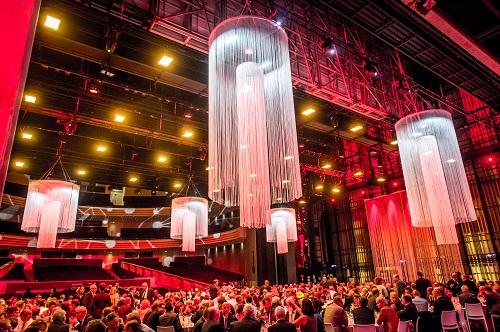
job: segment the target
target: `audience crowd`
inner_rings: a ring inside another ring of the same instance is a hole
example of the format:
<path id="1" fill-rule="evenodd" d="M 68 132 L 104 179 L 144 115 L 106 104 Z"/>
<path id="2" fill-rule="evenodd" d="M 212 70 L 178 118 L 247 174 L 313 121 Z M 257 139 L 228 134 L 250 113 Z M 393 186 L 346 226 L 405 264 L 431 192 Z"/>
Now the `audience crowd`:
<path id="1" fill-rule="evenodd" d="M 399 321 L 409 321 L 413 330 L 419 317 L 419 330 L 427 332 L 440 331 L 441 312 L 455 310 L 469 303 L 482 303 L 487 317 L 500 314 L 500 282 L 475 282 L 471 276 L 455 273 L 446 284 L 430 282 L 419 271 L 417 280 L 410 282 L 402 280 L 395 274 L 390 282 L 377 277 L 373 282 L 361 283 L 353 282 L 341 283 L 334 277 L 323 277 L 320 282 L 283 285 L 271 285 L 266 280 L 263 286 L 248 286 L 232 283 L 220 285 L 216 279 L 208 289 L 197 289 L 160 292 L 145 283 L 141 287 L 125 289 L 118 285 L 110 286 L 103 284 L 82 285 L 75 290 L 66 290 L 60 294 L 54 288 L 48 295 L 35 294 L 28 288 L 21 298 L 0 299 L 0 332 L 156 332 L 166 326 L 172 332 L 259 332 L 263 329 L 273 332 L 325 332 L 325 324 L 329 324 L 341 331 L 347 331 L 348 323 L 382 325 L 385 332 L 397 332 Z"/>

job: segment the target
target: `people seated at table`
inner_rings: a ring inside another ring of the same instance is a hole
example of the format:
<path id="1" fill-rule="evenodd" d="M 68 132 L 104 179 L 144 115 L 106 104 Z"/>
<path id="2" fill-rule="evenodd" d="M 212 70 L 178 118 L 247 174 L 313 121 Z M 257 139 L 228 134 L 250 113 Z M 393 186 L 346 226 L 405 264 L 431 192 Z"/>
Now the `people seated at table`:
<path id="1" fill-rule="evenodd" d="M 294 324 L 299 328 L 301 332 L 318 332 L 318 324 L 317 320 L 314 315 L 314 308 L 312 302 L 308 299 L 302 299 L 302 305 L 301 309 L 302 315 L 295 320 Z"/>
<path id="2" fill-rule="evenodd" d="M 354 323 L 357 324 L 366 325 L 371 324 L 375 324 L 375 314 L 373 310 L 369 308 L 368 307 L 368 301 L 366 297 L 360 297 L 359 300 L 359 307 L 354 309 L 353 312 Z"/>
<path id="3" fill-rule="evenodd" d="M 236 319 L 232 312 L 234 310 L 232 306 L 229 302 L 225 302 L 221 305 L 220 322 L 220 323 L 225 331 L 229 330 L 230 324 L 234 321 L 236 321 Z"/>
<path id="4" fill-rule="evenodd" d="M 458 296 L 459 300 L 461 306 L 464 307 L 466 303 L 473 304 L 481 303 L 480 302 L 476 295 L 476 294 L 471 293 L 467 285 L 463 284 L 461 287 L 461 294 Z"/>
<path id="5" fill-rule="evenodd" d="M 324 316 L 323 321 L 327 324 L 332 324 L 333 327 L 348 327 L 348 318 L 346 313 L 343 307 L 343 303 L 341 297 L 338 295 L 333 298 L 333 300 L 331 303 L 327 304 L 324 310 Z M 345 332 L 342 329 L 341 332 Z"/>
<path id="6" fill-rule="evenodd" d="M 418 311 L 414 303 L 412 303 L 412 297 L 409 295 L 403 295 L 401 298 L 401 302 L 404 307 L 399 312 L 398 310 L 398 314 L 400 321 L 412 321 L 414 326 L 416 325 L 416 322 L 418 318 Z"/>
<path id="7" fill-rule="evenodd" d="M 166 302 L 165 305 L 165 312 L 160 316 L 159 317 L 159 326 L 171 326 L 174 328 L 175 332 L 182 332 L 182 328 L 181 323 L 179 317 L 179 315 L 172 311 L 174 310 L 173 306 L 171 302 Z"/>
<path id="8" fill-rule="evenodd" d="M 274 309 L 274 315 L 276 319 L 276 322 L 272 325 L 268 327 L 268 332 L 296 332 L 296 326 L 286 320 L 286 314 L 285 309 L 281 306 L 279 306 Z"/>
<path id="9" fill-rule="evenodd" d="M 379 311 L 378 306 L 377 308 L 376 300 L 379 296 L 380 294 L 378 288 L 374 287 L 373 287 L 369 296 L 368 294 L 368 307 L 373 310 L 377 312 Z"/>
<path id="10" fill-rule="evenodd" d="M 404 305 L 402 304 L 397 292 L 392 291 L 390 294 L 390 305 L 398 312 L 404 308 Z"/>
<path id="11" fill-rule="evenodd" d="M 241 320 L 235 321 L 230 324 L 230 331 L 235 332 L 260 332 L 261 328 L 261 323 L 255 319 L 255 307 L 251 304 L 248 303 L 244 305 L 243 312 L 243 317 Z"/>
<path id="12" fill-rule="evenodd" d="M 425 299 L 421 297 L 419 292 L 416 290 L 412 291 L 413 301 L 418 312 L 425 312 L 429 311 L 429 302 Z"/>
<path id="13" fill-rule="evenodd" d="M 213 306 L 208 309 L 208 318 L 203 324 L 201 332 L 223 332 L 224 330 L 223 326 L 219 323 L 220 317 L 220 313 L 217 307 Z"/>
<path id="14" fill-rule="evenodd" d="M 437 326 L 441 327 L 441 313 L 444 311 L 451 311 L 455 310 L 454 306 L 450 298 L 445 295 L 443 288 L 435 288 L 432 294 L 435 300 L 433 302 L 433 310 L 434 320 Z"/>
<path id="15" fill-rule="evenodd" d="M 390 306 L 385 298 L 379 296 L 376 301 L 377 306 L 379 309 L 380 313 L 377 319 L 376 323 L 379 325 L 383 325 L 384 332 L 398 332 L 398 327 L 399 321 L 398 314 L 395 309 Z"/>

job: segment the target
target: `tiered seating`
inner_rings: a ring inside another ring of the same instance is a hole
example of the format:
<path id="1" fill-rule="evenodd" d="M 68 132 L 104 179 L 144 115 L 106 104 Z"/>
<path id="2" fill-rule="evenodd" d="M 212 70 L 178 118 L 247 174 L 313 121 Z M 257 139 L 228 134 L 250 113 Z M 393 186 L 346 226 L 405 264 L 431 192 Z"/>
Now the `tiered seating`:
<path id="1" fill-rule="evenodd" d="M 102 268 L 102 261 L 97 259 L 35 259 L 33 266 L 35 279 L 37 281 L 60 281 L 83 280 L 111 280 L 116 279 Z"/>
<path id="2" fill-rule="evenodd" d="M 0 280 L 18 280 L 27 281 L 26 277 L 24 273 L 24 266 L 22 263 L 18 263 L 14 265 L 14 266 L 8 273 L 3 276 Z"/>
<path id="3" fill-rule="evenodd" d="M 112 269 L 113 273 L 117 275 L 119 278 L 124 279 L 132 279 L 138 277 L 135 273 L 129 271 L 122 268 L 121 268 L 119 263 L 113 263 L 112 265 Z"/>
<path id="4" fill-rule="evenodd" d="M 240 281 L 243 279 L 243 275 L 222 270 L 205 265 L 201 266 L 190 266 L 183 264 L 175 264 L 176 262 L 171 263 L 170 267 L 165 267 L 159 262 L 157 258 L 134 258 L 132 259 L 125 259 L 125 261 L 157 270 L 187 278 L 207 283 L 211 283 L 213 279 L 217 279 L 223 282 Z"/>

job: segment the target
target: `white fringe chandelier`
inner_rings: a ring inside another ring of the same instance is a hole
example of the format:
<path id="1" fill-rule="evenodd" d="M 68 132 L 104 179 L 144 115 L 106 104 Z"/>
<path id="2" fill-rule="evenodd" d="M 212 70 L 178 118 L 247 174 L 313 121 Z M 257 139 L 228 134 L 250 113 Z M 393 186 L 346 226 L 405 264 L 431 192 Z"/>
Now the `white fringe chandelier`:
<path id="1" fill-rule="evenodd" d="M 293 96 L 288 43 L 285 31 L 273 21 L 264 18 L 249 16 L 240 16 L 223 21 L 212 32 L 209 39 L 209 196 L 215 202 L 228 206 L 240 206 L 240 225 L 244 227 L 262 228 L 270 223 L 270 205 L 292 201 L 302 196 Z"/>
<path id="2" fill-rule="evenodd" d="M 37 248 L 55 248 L 57 233 L 66 233 L 74 231 L 78 206 L 79 190 L 79 186 L 70 182 L 57 180 L 34 180 L 29 183 L 21 228 L 24 232 L 38 233 Z"/>
<path id="3" fill-rule="evenodd" d="M 444 110 L 428 110 L 406 116 L 396 123 L 396 132 L 413 227 L 433 227 L 435 232 L 437 244 L 454 244 L 459 242 L 454 224 L 477 220 L 452 119 L 450 113 Z"/>
<path id="4" fill-rule="evenodd" d="M 283 254 L 288 252 L 288 242 L 293 242 L 297 241 L 297 226 L 296 222 L 295 209 L 291 208 L 275 208 L 271 210 L 271 224 L 266 227 L 266 238 L 267 242 L 276 243 L 277 245 L 277 254 Z"/>

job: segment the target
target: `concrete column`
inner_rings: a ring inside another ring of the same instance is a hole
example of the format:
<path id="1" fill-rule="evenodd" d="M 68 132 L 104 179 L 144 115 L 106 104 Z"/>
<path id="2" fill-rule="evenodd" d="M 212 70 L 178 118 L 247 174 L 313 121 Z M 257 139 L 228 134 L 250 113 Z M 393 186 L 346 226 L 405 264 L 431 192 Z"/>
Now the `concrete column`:
<path id="1" fill-rule="evenodd" d="M 0 87 L 0 199 L 2 197 L 17 121 L 18 115 L 29 65 L 40 5 L 40 0 L 5 0 L 0 2 L 0 44 L 2 48 L 2 52 L 0 52 L 0 76 L 1 80 Z"/>

